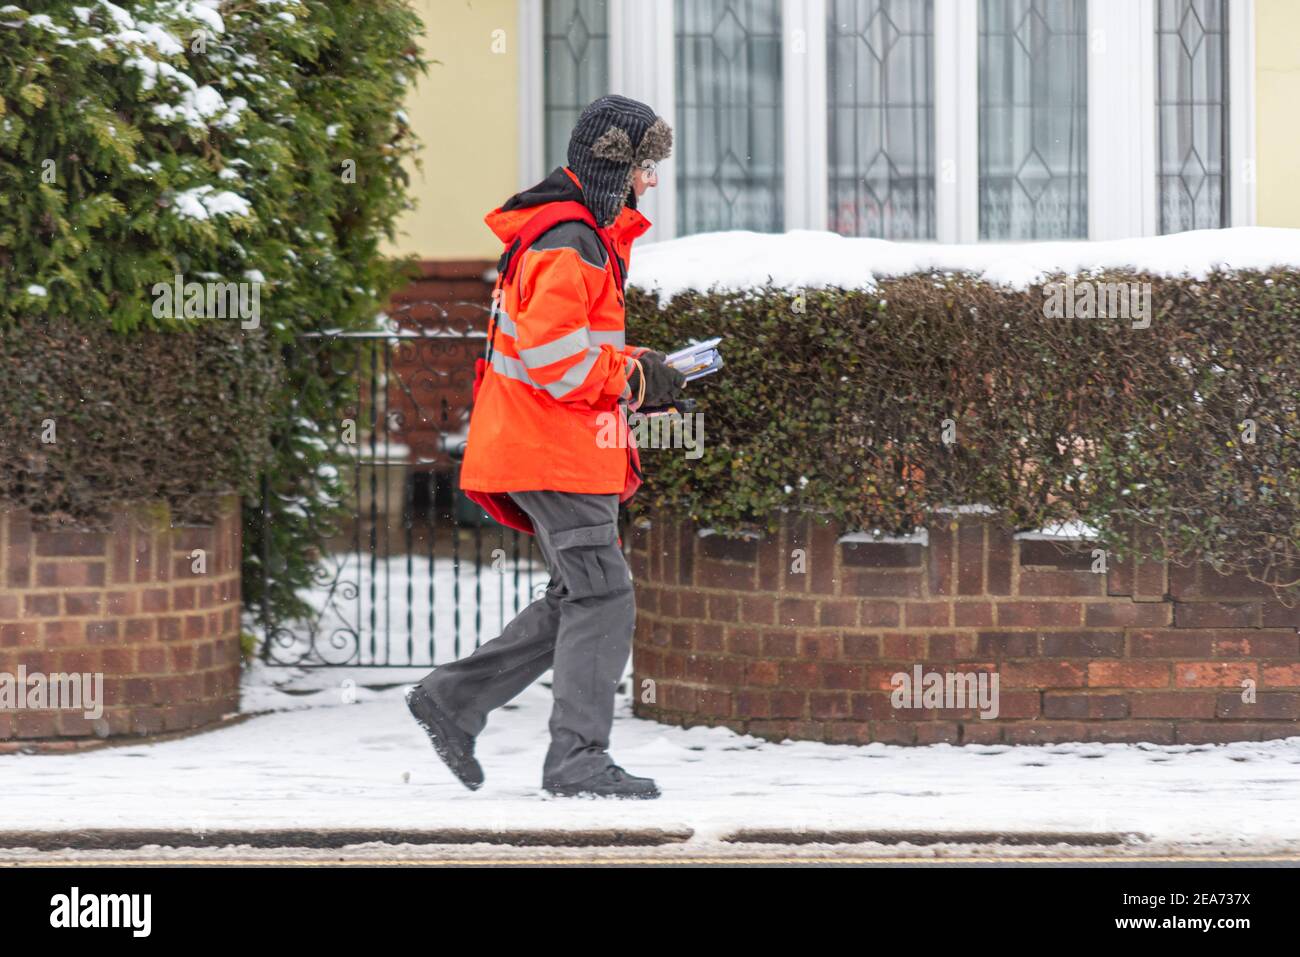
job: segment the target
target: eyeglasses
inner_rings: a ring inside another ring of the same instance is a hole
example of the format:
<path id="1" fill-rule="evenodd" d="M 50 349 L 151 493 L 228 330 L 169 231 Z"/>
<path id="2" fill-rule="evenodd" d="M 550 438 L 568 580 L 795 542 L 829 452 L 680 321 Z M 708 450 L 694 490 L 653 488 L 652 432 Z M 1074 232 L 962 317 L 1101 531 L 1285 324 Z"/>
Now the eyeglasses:
<path id="1" fill-rule="evenodd" d="M 654 175 L 657 171 L 657 162 L 652 160 L 645 160 L 636 167 L 648 175 Z"/>

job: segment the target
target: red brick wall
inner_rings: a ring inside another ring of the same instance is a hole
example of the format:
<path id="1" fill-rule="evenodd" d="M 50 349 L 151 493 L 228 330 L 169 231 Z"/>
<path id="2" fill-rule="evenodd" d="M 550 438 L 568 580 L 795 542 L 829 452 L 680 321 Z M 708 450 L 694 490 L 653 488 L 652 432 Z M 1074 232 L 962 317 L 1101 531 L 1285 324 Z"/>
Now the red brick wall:
<path id="1" fill-rule="evenodd" d="M 1267 739 L 1300 734 L 1300 608 L 1285 608 L 1262 586 L 1200 568 L 1109 561 L 1107 574 L 1092 572 L 1091 545 L 1064 555 L 1055 544 L 1014 539 L 978 515 L 959 515 L 946 527 L 929 529 L 929 544 L 837 543 L 840 529 L 791 518 L 777 535 L 757 542 L 698 535 L 695 526 L 661 516 L 631 534 L 630 556 L 637 583 L 634 708 L 637 715 L 680 725 L 723 725 L 764 738 L 908 744 L 985 742 L 1144 741 L 1164 744 Z M 983 720 L 975 710 L 895 709 L 890 678 L 919 664 L 927 671 L 998 674 L 1001 714 Z M 807 570 L 793 573 L 794 549 L 804 549 Z M 1255 703 L 1243 702 L 1244 679 L 1254 681 Z M 654 703 L 644 703 L 645 679 L 653 680 Z"/>
<path id="2" fill-rule="evenodd" d="M 442 434 L 461 432 L 467 424 L 472 395 L 474 360 L 483 354 L 485 341 L 481 334 L 470 338 L 469 333 L 485 333 L 492 283 L 483 277 L 495 268 L 495 262 L 479 261 L 447 262 L 422 262 L 421 277 L 394 294 L 387 312 L 401 328 L 428 332 L 451 331 L 459 336 L 407 343 L 393 353 L 393 369 L 400 381 L 389 386 L 388 408 L 398 414 L 390 439 L 410 445 L 415 460 L 445 468 L 451 463 L 440 447 Z"/>
<path id="3" fill-rule="evenodd" d="M 117 515 L 110 530 L 97 532 L 35 530 L 26 512 L 0 512 L 0 672 L 16 676 L 21 665 L 29 673 L 103 673 L 104 717 L 92 723 L 79 711 L 0 710 L 0 752 L 26 748 L 57 750 L 115 735 L 141 735 L 200 727 L 238 709 L 241 527 L 238 498 L 229 496 L 214 526 L 172 526 L 165 509 L 139 509 Z M 190 555 L 195 548 L 205 551 L 206 570 L 196 575 Z"/>

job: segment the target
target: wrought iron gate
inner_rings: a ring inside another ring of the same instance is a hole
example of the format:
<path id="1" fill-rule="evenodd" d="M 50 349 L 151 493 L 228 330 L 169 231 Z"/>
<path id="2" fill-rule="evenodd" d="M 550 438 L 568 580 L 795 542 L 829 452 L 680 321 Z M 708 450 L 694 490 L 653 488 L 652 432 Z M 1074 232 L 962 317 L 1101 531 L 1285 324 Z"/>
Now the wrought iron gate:
<path id="1" fill-rule="evenodd" d="M 477 322 L 464 321 L 416 331 L 302 336 L 292 361 L 331 362 L 347 370 L 341 381 L 354 400 L 355 418 L 341 425 L 338 448 L 347 463 L 341 521 L 318 567 L 313 587 L 298 592 L 312 609 L 306 617 L 292 621 L 263 620 L 263 658 L 268 664 L 300 666 L 433 666 L 462 656 L 498 634 L 501 626 L 544 590 L 549 579 L 533 537 L 498 525 L 458 490 L 458 465 L 466 437 L 475 357 L 483 352 L 484 334 Z M 263 557 L 263 575 L 273 575 L 274 555 Z M 265 520 L 274 512 L 269 490 L 262 505 Z"/>

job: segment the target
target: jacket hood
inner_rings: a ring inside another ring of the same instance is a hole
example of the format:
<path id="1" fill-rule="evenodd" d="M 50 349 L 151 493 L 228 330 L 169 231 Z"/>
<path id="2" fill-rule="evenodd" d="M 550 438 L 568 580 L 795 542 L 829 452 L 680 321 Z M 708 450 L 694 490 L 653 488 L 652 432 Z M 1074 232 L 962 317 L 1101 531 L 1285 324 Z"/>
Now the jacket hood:
<path id="1" fill-rule="evenodd" d="M 583 189 L 575 174 L 568 167 L 556 167 L 547 177 L 537 184 L 515 194 L 485 216 L 485 222 L 502 243 L 509 245 L 515 238 L 522 227 L 534 214 L 537 208 L 551 202 L 573 201 L 585 204 Z M 634 239 L 644 233 L 651 225 L 636 209 L 635 190 L 630 190 L 626 205 L 616 221 L 608 229 L 613 236 L 621 235 L 626 239 Z"/>

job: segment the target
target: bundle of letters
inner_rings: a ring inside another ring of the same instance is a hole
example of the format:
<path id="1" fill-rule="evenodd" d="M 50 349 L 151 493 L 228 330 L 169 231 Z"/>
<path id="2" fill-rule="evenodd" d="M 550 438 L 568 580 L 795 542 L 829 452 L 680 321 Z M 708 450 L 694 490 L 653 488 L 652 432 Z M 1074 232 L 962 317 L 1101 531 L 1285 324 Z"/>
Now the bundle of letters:
<path id="1" fill-rule="evenodd" d="M 718 337 L 699 343 L 695 343 L 668 355 L 665 363 L 685 374 L 688 382 L 692 381 L 717 372 L 723 365 L 722 357 L 717 347 L 722 340 Z"/>

